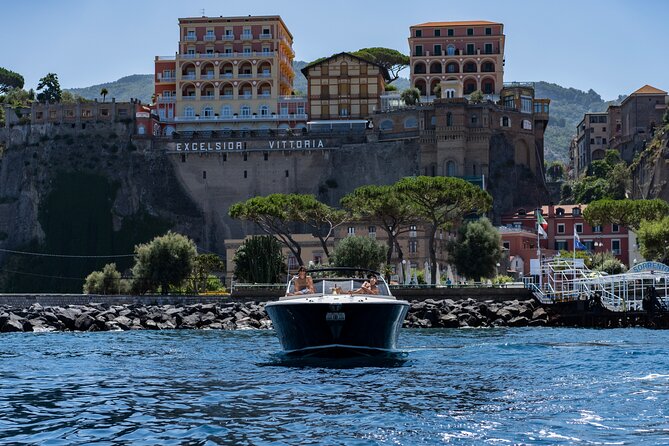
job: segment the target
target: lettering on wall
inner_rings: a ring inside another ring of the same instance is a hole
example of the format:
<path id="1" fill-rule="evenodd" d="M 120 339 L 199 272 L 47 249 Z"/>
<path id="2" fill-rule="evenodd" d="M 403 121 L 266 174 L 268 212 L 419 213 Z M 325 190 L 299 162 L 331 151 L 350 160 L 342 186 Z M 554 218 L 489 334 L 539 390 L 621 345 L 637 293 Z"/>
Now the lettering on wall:
<path id="1" fill-rule="evenodd" d="M 246 141 L 217 141 L 213 142 L 179 142 L 174 145 L 177 152 L 204 152 L 227 151 L 237 151 L 247 149 Z M 281 140 L 267 141 L 265 147 L 254 147 L 254 149 L 263 150 L 305 149 L 313 149 L 326 148 L 322 139 L 305 139 L 303 140 Z"/>

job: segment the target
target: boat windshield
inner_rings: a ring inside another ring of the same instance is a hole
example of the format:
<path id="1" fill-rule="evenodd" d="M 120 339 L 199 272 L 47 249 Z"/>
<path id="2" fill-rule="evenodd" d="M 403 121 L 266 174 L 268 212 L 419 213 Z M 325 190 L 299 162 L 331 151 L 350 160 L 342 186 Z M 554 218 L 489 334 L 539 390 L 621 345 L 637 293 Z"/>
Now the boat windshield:
<path id="1" fill-rule="evenodd" d="M 316 294 L 348 294 L 360 288 L 366 279 L 362 278 L 340 277 L 312 277 Z M 383 278 L 378 278 L 377 286 L 379 291 L 378 295 L 385 296 L 391 295 L 387 284 Z M 286 294 L 293 293 L 295 292 L 294 285 L 295 277 L 289 283 Z"/>

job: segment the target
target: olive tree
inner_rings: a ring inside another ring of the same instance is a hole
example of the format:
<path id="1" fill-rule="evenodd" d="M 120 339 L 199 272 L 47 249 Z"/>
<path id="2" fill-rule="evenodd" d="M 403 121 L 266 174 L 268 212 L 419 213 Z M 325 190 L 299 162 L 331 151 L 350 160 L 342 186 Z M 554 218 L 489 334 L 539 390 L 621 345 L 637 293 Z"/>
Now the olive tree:
<path id="1" fill-rule="evenodd" d="M 133 268 L 133 286 L 138 292 L 156 291 L 159 287 L 162 294 L 167 294 L 171 285 L 179 288 L 190 275 L 193 269 L 195 258 L 197 254 L 195 242 L 183 235 L 170 231 L 164 235 L 157 237 L 148 243 L 135 246 L 135 264 Z"/>

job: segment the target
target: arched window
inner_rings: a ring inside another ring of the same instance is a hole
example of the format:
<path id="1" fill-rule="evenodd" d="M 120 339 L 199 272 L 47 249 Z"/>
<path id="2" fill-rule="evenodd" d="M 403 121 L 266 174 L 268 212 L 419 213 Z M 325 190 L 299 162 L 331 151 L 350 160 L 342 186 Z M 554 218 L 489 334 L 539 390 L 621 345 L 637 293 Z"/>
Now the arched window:
<path id="1" fill-rule="evenodd" d="M 456 62 L 451 62 L 447 64 L 446 68 L 446 72 L 449 73 L 455 73 L 459 72 L 459 68 Z"/>
<path id="2" fill-rule="evenodd" d="M 251 114 L 251 108 L 247 105 L 242 105 L 240 108 L 240 115 L 243 117 L 249 117 Z"/>
<path id="3" fill-rule="evenodd" d="M 477 71 L 477 67 L 475 62 L 468 62 L 464 64 L 463 68 L 463 72 L 468 73 L 478 72 Z"/>
<path id="4" fill-rule="evenodd" d="M 433 62 L 430 66 L 430 73 L 442 73 L 442 64 L 439 62 Z"/>
<path id="5" fill-rule="evenodd" d="M 388 131 L 393 129 L 393 121 L 388 119 L 384 120 L 379 124 L 379 129 L 382 131 Z"/>
<path id="6" fill-rule="evenodd" d="M 204 107 L 202 111 L 202 116 L 205 117 L 213 117 L 214 114 L 213 109 L 212 107 Z"/>
<path id="7" fill-rule="evenodd" d="M 418 123 L 417 119 L 413 117 L 408 117 L 410 118 L 405 119 L 404 123 L 404 127 L 405 129 L 416 128 L 418 127 Z"/>
<path id="8" fill-rule="evenodd" d="M 417 74 L 425 74 L 426 72 L 426 65 L 422 62 L 418 62 L 414 67 L 414 73 Z"/>
<path id="9" fill-rule="evenodd" d="M 259 108 L 260 116 L 268 116 L 269 114 L 269 106 L 265 105 L 261 105 Z"/>
<path id="10" fill-rule="evenodd" d="M 449 160 L 446 165 L 446 176 L 456 176 L 457 173 L 455 161 Z"/>
<path id="11" fill-rule="evenodd" d="M 449 127 L 453 125 L 453 121 L 452 114 L 451 112 L 447 112 L 446 117 L 446 127 L 447 125 Z"/>
<path id="12" fill-rule="evenodd" d="M 193 107 L 185 107 L 184 110 L 184 116 L 187 117 L 194 117 L 195 115 Z"/>
<path id="13" fill-rule="evenodd" d="M 455 55 L 456 50 L 454 45 L 448 45 L 447 48 L 447 55 L 451 56 Z"/>
<path id="14" fill-rule="evenodd" d="M 229 117 L 231 114 L 231 107 L 227 105 L 226 105 L 221 108 L 221 116 L 225 117 Z"/>
<path id="15" fill-rule="evenodd" d="M 455 96 L 455 89 L 446 89 L 445 92 L 445 97 L 448 98 L 454 98 Z"/>

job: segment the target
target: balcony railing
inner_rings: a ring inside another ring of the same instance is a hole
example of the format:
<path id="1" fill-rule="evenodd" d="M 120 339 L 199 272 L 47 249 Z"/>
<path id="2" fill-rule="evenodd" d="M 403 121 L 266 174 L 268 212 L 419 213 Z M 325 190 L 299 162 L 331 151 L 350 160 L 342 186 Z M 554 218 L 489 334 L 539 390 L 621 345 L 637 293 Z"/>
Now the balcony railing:
<path id="1" fill-rule="evenodd" d="M 206 74 L 202 74 L 201 77 L 203 79 L 213 79 L 215 78 L 215 74 L 213 73 L 204 73 Z"/>
<path id="2" fill-rule="evenodd" d="M 223 58 L 239 58 L 262 57 L 273 57 L 276 52 L 272 51 L 252 51 L 248 52 L 241 52 L 219 53 L 200 53 L 186 54 L 188 53 L 179 54 L 178 58 L 185 59 L 200 59 Z M 161 58 L 158 60 L 175 60 L 173 59 Z"/>
<path id="3" fill-rule="evenodd" d="M 234 95 L 232 94 L 222 94 L 221 96 L 220 94 L 220 99 L 229 100 L 234 98 Z"/>
<path id="4" fill-rule="evenodd" d="M 170 96 L 172 97 L 159 97 L 157 101 L 157 102 L 161 104 L 174 103 L 176 102 L 176 97 Z"/>
<path id="5" fill-rule="evenodd" d="M 181 78 L 184 80 L 193 80 L 197 77 L 196 76 L 193 72 L 193 74 L 183 74 Z"/>
<path id="6" fill-rule="evenodd" d="M 251 73 L 239 73 L 238 76 L 240 78 L 252 78 L 253 76 L 253 74 Z"/>
<path id="7" fill-rule="evenodd" d="M 187 35 L 186 37 L 185 35 L 185 40 L 188 41 L 196 41 L 196 36 L 192 35 Z"/>
<path id="8" fill-rule="evenodd" d="M 260 39 L 270 39 L 272 38 L 272 34 L 270 33 L 261 33 L 259 36 Z"/>
<path id="9" fill-rule="evenodd" d="M 296 96 L 290 95 L 292 96 L 281 96 L 278 98 L 278 102 L 307 102 L 307 100 L 306 96 Z"/>
<path id="10" fill-rule="evenodd" d="M 174 82 L 176 81 L 176 77 L 174 76 L 162 76 L 157 80 L 160 82 Z"/>
<path id="11" fill-rule="evenodd" d="M 255 121 L 306 121 L 308 118 L 307 114 L 282 114 L 278 115 L 259 115 L 237 116 L 178 116 L 174 118 L 175 121 L 180 122 L 193 122 L 204 121 L 209 122 L 213 121 L 218 122 Z"/>
<path id="12" fill-rule="evenodd" d="M 253 39 L 253 35 L 249 33 L 242 33 L 241 35 L 241 39 L 244 40 L 249 40 Z"/>
<path id="13" fill-rule="evenodd" d="M 258 76 L 261 77 L 271 77 L 271 73 L 269 72 L 262 72 L 264 73 L 259 73 Z"/>
<path id="14" fill-rule="evenodd" d="M 205 35 L 204 40 L 207 41 L 214 41 L 216 40 L 216 36 L 214 35 Z"/>
<path id="15" fill-rule="evenodd" d="M 234 34 L 225 34 L 222 36 L 222 40 L 234 40 Z"/>

